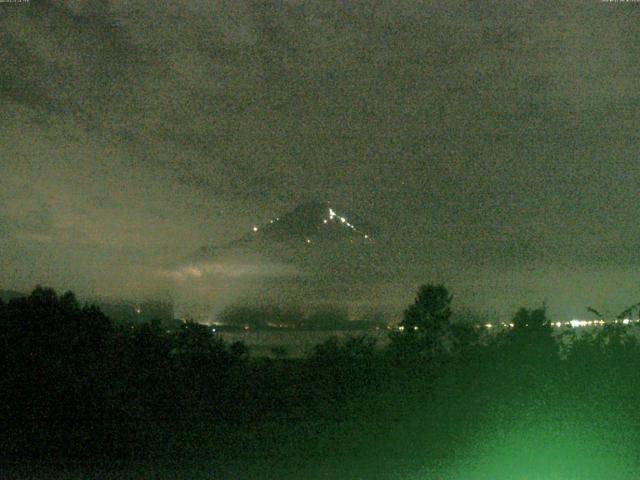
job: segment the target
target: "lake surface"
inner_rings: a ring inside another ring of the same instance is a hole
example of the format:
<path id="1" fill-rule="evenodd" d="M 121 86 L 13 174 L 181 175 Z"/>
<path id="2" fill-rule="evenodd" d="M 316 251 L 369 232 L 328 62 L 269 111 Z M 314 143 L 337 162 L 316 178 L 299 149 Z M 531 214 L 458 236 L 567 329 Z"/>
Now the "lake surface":
<path id="1" fill-rule="evenodd" d="M 376 330 L 372 329 L 366 330 L 342 330 L 334 331 L 271 329 L 273 330 L 254 330 L 217 333 L 222 338 L 228 342 L 242 341 L 249 347 L 251 356 L 275 356 L 272 349 L 279 347 L 285 348 L 287 357 L 294 358 L 302 357 L 312 352 L 314 347 L 322 343 L 331 337 L 335 336 L 341 339 L 351 336 L 366 336 L 376 339 L 376 347 L 385 347 L 389 342 L 389 334 L 392 330 L 384 329 Z M 559 327 L 554 326 L 553 333 L 559 341 L 565 333 L 572 332 L 579 338 L 584 335 L 600 331 L 604 327 L 594 325 L 575 327 L 568 325 L 563 325 Z M 640 340 L 640 324 L 635 323 L 625 325 L 627 332 Z M 501 327 L 489 329 L 483 327 L 479 334 L 490 336 L 509 330 Z M 566 338 L 562 341 L 566 344 Z"/>
<path id="2" fill-rule="evenodd" d="M 243 341 L 249 348 L 251 356 L 274 356 L 272 349 L 279 347 L 284 348 L 288 357 L 299 358 L 311 353 L 314 347 L 335 336 L 341 339 L 351 336 L 366 336 L 376 339 L 378 347 L 386 345 L 388 341 L 389 330 L 359 330 L 347 331 L 343 330 L 337 331 L 323 331 L 277 330 L 267 330 L 224 332 L 217 334 L 227 342 Z"/>

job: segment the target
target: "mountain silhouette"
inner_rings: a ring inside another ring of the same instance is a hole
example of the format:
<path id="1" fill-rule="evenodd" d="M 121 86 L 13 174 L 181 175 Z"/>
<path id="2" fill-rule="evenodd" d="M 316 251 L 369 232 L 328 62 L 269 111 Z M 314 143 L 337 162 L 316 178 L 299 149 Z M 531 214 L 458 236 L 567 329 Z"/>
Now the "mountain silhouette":
<path id="1" fill-rule="evenodd" d="M 371 235 L 360 226 L 355 224 L 332 208 L 328 202 L 308 202 L 299 205 L 292 210 L 280 216 L 273 217 L 262 224 L 253 226 L 246 234 L 225 244 L 216 246 L 204 246 L 200 248 L 189 257 L 189 261 L 199 261 L 209 259 L 228 254 L 234 251 L 239 253 L 276 254 L 284 248 L 287 253 L 285 257 L 290 259 L 297 254 L 307 255 L 313 246 L 349 248 L 348 245 L 365 245 L 373 242 Z"/>
<path id="2" fill-rule="evenodd" d="M 301 305 L 307 302 L 353 302 L 367 294 L 368 285 L 381 279 L 384 274 L 382 267 L 387 254 L 382 247 L 374 241 L 365 222 L 346 216 L 326 202 L 310 202 L 301 204 L 287 212 L 250 227 L 244 235 L 224 244 L 203 246 L 170 271 L 170 276 L 175 279 L 175 297 L 178 310 L 197 317 L 213 318 L 228 304 L 239 301 L 279 302 L 290 301 Z M 194 313 L 197 309 L 203 311 L 202 315 Z"/>

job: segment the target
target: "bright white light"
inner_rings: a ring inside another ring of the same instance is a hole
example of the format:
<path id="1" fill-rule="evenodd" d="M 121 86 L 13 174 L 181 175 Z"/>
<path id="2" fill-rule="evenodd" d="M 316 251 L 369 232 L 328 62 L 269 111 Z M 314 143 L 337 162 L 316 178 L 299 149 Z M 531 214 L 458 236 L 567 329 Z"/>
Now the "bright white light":
<path id="1" fill-rule="evenodd" d="M 494 326 L 490 323 L 486 323 L 488 324 L 485 324 L 485 327 L 490 329 L 491 328 Z"/>
<path id="2" fill-rule="evenodd" d="M 253 229 L 254 232 L 257 232 L 258 231 L 258 227 L 256 226 L 254 226 Z"/>
<path id="3" fill-rule="evenodd" d="M 570 321 L 570 325 L 574 328 L 581 327 L 585 325 L 585 322 L 584 322 L 580 320 L 574 319 Z"/>
<path id="4" fill-rule="evenodd" d="M 306 243 L 309 244 L 311 243 L 311 239 L 306 239 Z"/>
<path id="5" fill-rule="evenodd" d="M 333 220 L 335 218 L 339 219 L 341 223 L 356 232 L 362 233 L 352 224 L 346 219 L 346 217 L 339 216 L 332 208 L 329 208 L 329 219 L 323 219 L 323 223 L 328 223 L 328 221 Z M 363 234 L 365 239 L 369 239 L 369 236 Z"/>
<path id="6" fill-rule="evenodd" d="M 399 326 L 398 329 L 400 331 L 404 331 L 404 326 Z"/>

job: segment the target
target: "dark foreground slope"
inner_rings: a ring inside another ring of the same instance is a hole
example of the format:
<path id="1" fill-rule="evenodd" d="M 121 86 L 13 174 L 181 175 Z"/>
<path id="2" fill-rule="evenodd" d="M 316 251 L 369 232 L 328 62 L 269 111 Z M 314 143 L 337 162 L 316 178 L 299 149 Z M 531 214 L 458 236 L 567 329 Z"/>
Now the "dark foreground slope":
<path id="1" fill-rule="evenodd" d="M 469 340 L 447 353 L 374 349 L 369 339 L 331 340 L 317 347 L 312 356 L 298 360 L 250 359 L 241 344 L 228 345 L 212 336 L 210 330 L 188 323 L 179 332 L 170 334 L 151 324 L 116 329 L 98 310 L 79 306 L 71 294 L 57 296 L 53 291 L 38 288 L 30 297 L 2 305 L 1 447 L 4 478 L 111 478 L 400 479 L 444 478 L 457 479 L 529 478 L 562 479 L 634 479 L 640 460 L 636 446 L 640 440 L 639 383 L 640 351 L 625 329 L 610 329 L 574 342 L 563 358 L 549 349 L 548 339 L 533 334 L 504 336 L 488 345 Z"/>

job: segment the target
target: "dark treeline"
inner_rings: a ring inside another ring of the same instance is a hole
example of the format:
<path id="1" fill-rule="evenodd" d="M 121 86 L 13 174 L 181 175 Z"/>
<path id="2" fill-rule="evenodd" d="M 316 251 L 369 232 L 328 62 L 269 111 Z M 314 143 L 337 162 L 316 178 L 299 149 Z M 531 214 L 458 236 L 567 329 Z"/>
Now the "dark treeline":
<path id="1" fill-rule="evenodd" d="M 400 331 L 393 332 L 389 346 L 378 349 L 371 337 L 330 338 L 304 359 L 252 358 L 243 343 L 227 344 L 204 325 L 186 322 L 176 331 L 165 331 L 158 322 L 117 326 L 94 306 L 81 306 L 71 292 L 60 295 L 50 289 L 37 287 L 29 296 L 0 303 L 0 450 L 5 458 L 162 459 L 206 458 L 223 471 L 252 463 L 274 467 L 279 462 L 299 465 L 319 459 L 368 459 L 365 463 L 380 472 L 389 467 L 389 457 L 453 463 L 452 444 L 458 452 L 481 445 L 483 436 L 522 416 L 563 425 L 584 422 L 595 425 L 625 425 L 638 417 L 634 404 L 640 400 L 640 348 L 628 326 L 608 325 L 578 336 L 571 330 L 554 337 L 544 308 L 519 310 L 513 318 L 514 328 L 485 337 L 471 326 L 451 324 L 452 297 L 444 286 L 427 285 L 420 288 L 415 301 L 405 311 Z M 639 441 L 632 430 L 626 429 L 629 441 Z"/>

